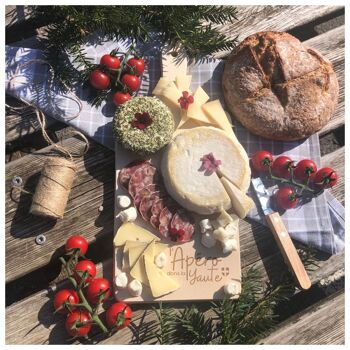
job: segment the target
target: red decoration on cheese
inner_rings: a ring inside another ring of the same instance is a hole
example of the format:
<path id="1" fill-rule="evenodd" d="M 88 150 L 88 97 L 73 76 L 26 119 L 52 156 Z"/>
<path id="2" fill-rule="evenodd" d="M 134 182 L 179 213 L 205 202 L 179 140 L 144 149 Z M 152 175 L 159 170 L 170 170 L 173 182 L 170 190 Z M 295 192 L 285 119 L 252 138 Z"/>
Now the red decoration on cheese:
<path id="1" fill-rule="evenodd" d="M 185 231 L 186 230 L 182 229 L 170 228 L 169 233 L 170 231 L 170 239 L 173 241 L 182 241 L 184 239 Z"/>
<path id="2" fill-rule="evenodd" d="M 149 126 L 153 123 L 153 120 L 151 116 L 146 112 L 142 112 L 144 113 L 136 113 L 135 115 L 135 119 L 130 122 L 133 127 L 138 129 L 143 130 Z"/>
<path id="3" fill-rule="evenodd" d="M 203 156 L 200 160 L 202 163 L 201 168 L 198 170 L 202 171 L 206 171 L 205 172 L 206 175 L 210 175 L 216 171 L 222 163 L 221 160 L 216 160 L 212 152 L 208 154 Z"/>
<path id="4" fill-rule="evenodd" d="M 182 109 L 186 109 L 187 110 L 190 104 L 192 104 L 194 101 L 194 97 L 191 95 L 190 95 L 188 91 L 183 91 L 182 93 L 182 97 L 179 98 L 178 101 L 179 102 Z"/>

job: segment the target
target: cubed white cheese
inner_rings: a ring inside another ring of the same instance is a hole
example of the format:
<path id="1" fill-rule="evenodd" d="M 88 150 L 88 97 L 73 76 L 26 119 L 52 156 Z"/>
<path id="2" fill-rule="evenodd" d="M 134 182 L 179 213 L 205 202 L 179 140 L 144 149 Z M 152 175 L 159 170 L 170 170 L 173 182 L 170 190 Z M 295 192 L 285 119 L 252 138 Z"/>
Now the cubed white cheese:
<path id="1" fill-rule="evenodd" d="M 223 250 L 223 253 L 226 254 L 232 252 L 232 251 L 236 251 L 238 247 L 236 239 L 228 239 L 227 241 L 221 242 Z"/>
<path id="2" fill-rule="evenodd" d="M 233 296 L 239 294 L 240 292 L 240 286 L 236 282 L 232 281 L 230 282 L 224 286 L 224 293 L 229 296 Z"/>
<path id="3" fill-rule="evenodd" d="M 213 231 L 208 231 L 203 234 L 202 233 L 201 242 L 205 247 L 210 248 L 214 247 L 216 243 L 216 240 L 212 232 Z"/>
<path id="4" fill-rule="evenodd" d="M 140 296 L 142 292 L 142 286 L 141 282 L 135 279 L 133 281 L 129 283 L 128 288 L 129 291 L 131 295 L 137 297 L 135 296 Z"/>
<path id="5" fill-rule="evenodd" d="M 230 239 L 232 239 L 233 236 L 231 232 L 226 230 L 224 227 L 220 227 L 212 232 L 215 238 L 216 239 L 221 242 L 224 242 Z"/>
<path id="6" fill-rule="evenodd" d="M 132 222 L 136 220 L 137 216 L 137 211 L 135 207 L 130 207 L 120 212 L 117 216 L 123 223 L 126 222 Z"/>
<path id="7" fill-rule="evenodd" d="M 225 231 L 228 233 L 226 234 L 232 238 L 234 238 L 239 232 L 239 220 L 236 220 L 230 223 L 225 227 Z"/>
<path id="8" fill-rule="evenodd" d="M 155 263 L 157 267 L 162 268 L 166 265 L 167 261 L 167 257 L 165 253 L 163 252 L 162 252 L 156 256 L 154 260 Z"/>
<path id="9" fill-rule="evenodd" d="M 131 203 L 131 200 L 129 196 L 125 195 L 118 195 L 116 199 L 117 206 L 122 209 L 126 209 L 126 208 L 130 207 Z"/>
<path id="10" fill-rule="evenodd" d="M 214 229 L 213 228 L 213 226 L 211 224 L 209 219 L 204 219 L 199 222 L 199 224 L 201 233 L 205 233 L 206 231 Z"/>
<path id="11" fill-rule="evenodd" d="M 128 278 L 125 272 L 121 273 L 120 273 L 116 276 L 115 283 L 118 288 L 126 288 L 128 283 Z"/>

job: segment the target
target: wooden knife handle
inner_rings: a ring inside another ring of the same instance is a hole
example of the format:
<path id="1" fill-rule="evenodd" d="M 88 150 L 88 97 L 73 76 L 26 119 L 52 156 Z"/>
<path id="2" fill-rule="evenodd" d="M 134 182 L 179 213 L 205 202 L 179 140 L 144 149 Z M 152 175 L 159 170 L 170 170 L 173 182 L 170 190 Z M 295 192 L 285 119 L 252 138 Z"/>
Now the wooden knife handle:
<path id="1" fill-rule="evenodd" d="M 311 287 L 311 282 L 308 276 L 303 264 L 293 243 L 285 227 L 281 217 L 280 217 L 279 213 L 275 212 L 274 213 L 267 215 L 266 218 L 268 225 L 272 231 L 286 263 L 289 267 L 295 278 L 298 284 L 301 289 L 306 290 Z"/>

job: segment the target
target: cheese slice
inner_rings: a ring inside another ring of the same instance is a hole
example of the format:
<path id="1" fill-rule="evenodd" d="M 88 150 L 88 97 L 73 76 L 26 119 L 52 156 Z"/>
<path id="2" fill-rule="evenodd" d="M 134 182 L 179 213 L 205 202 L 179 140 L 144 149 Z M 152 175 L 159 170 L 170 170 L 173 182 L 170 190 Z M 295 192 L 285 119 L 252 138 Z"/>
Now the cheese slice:
<path id="1" fill-rule="evenodd" d="M 193 96 L 194 98 L 194 104 L 201 106 L 206 103 L 209 99 L 209 97 L 205 91 L 200 87 L 198 87 Z"/>
<path id="2" fill-rule="evenodd" d="M 130 222 L 126 222 L 121 225 L 116 234 L 114 238 L 113 243 L 115 247 L 123 246 L 127 240 L 131 241 L 150 242 L 153 240 L 160 241 L 160 238 L 159 238 L 147 230 L 135 224 Z"/>
<path id="3" fill-rule="evenodd" d="M 129 264 L 129 268 L 132 270 L 133 268 L 137 263 L 139 259 L 143 254 L 146 250 L 154 241 L 153 241 L 143 246 L 142 245 L 131 248 L 129 248 L 128 253 Z"/>
<path id="4" fill-rule="evenodd" d="M 153 95 L 157 96 L 161 94 L 165 87 L 168 87 L 166 86 L 170 85 L 171 81 L 166 78 L 162 77 L 163 78 L 160 78 L 156 86 L 152 92 Z"/>
<path id="5" fill-rule="evenodd" d="M 202 125 L 202 124 L 207 125 L 211 125 L 212 123 L 211 121 L 204 112 L 201 106 L 195 103 L 191 104 L 190 104 L 187 111 L 187 119 L 192 119 L 198 122 Z"/>
<path id="6" fill-rule="evenodd" d="M 145 255 L 154 261 L 154 257 L 156 256 L 163 251 L 164 251 L 167 246 L 166 244 L 155 243 L 155 241 L 152 241 L 140 255 L 130 271 L 130 275 L 134 278 L 138 280 L 142 283 L 146 285 L 149 285 L 146 273 L 143 259 Z"/>
<path id="7" fill-rule="evenodd" d="M 235 212 L 239 217 L 243 219 L 247 214 L 249 210 L 253 208 L 254 204 L 254 203 L 250 197 L 249 197 L 232 183 L 225 178 L 221 178 L 221 180 L 228 194 L 231 199 L 232 207 Z"/>
<path id="8" fill-rule="evenodd" d="M 148 281 L 153 297 L 156 298 L 170 293 L 178 289 L 180 286 L 176 281 L 171 278 L 162 270 L 157 267 L 149 256 L 145 255 L 144 258 L 145 269 Z"/>
<path id="9" fill-rule="evenodd" d="M 249 182 L 250 172 L 248 174 L 245 169 L 247 164 L 249 169 L 249 161 L 247 156 L 242 148 L 238 147 L 236 142 L 223 131 L 217 128 L 201 126 L 196 128 L 183 130 L 182 129 L 164 151 L 161 163 L 161 168 L 165 185 L 168 192 L 180 205 L 189 210 L 202 215 L 208 215 L 219 212 L 223 209 L 228 210 L 231 206 L 231 201 L 219 177 L 214 173 L 208 175 L 205 171 L 201 171 L 202 163 L 201 158 L 205 155 L 212 153 L 217 160 L 221 160 L 220 168 L 239 184 L 245 181 L 247 177 Z"/>
<path id="10" fill-rule="evenodd" d="M 180 92 L 187 91 L 190 93 L 190 85 L 192 77 L 192 75 L 178 74 L 175 79 L 175 83 L 177 87 Z"/>
<path id="11" fill-rule="evenodd" d="M 141 246 L 143 246 L 143 248 L 146 248 L 147 244 L 146 242 L 132 241 L 126 241 L 123 250 L 123 255 L 122 270 L 124 271 L 129 270 L 130 266 L 129 259 L 129 249 Z"/>
<path id="12" fill-rule="evenodd" d="M 182 74 L 186 75 L 187 71 L 188 62 L 187 55 L 182 51 L 178 52 L 178 55 L 175 57 L 170 53 L 168 48 L 165 48 L 162 54 L 162 65 L 161 63 L 162 73 L 163 77 L 164 77 L 172 81 L 174 81 L 177 75 Z"/>
<path id="13" fill-rule="evenodd" d="M 230 135 L 233 133 L 232 126 L 219 100 L 215 100 L 206 103 L 201 107 L 208 118 L 212 122 L 213 126 L 216 126 L 221 129 L 225 131 Z"/>

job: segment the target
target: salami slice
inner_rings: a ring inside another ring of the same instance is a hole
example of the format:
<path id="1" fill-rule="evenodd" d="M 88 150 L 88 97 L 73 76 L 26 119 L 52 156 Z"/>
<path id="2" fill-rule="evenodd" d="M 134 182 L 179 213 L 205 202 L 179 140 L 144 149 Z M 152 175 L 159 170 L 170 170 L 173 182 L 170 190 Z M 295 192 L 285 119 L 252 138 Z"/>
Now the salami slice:
<path id="1" fill-rule="evenodd" d="M 153 166 L 149 164 L 141 167 L 136 170 L 132 176 L 129 182 L 128 189 L 130 195 L 134 198 L 139 190 L 140 190 L 148 185 L 152 184 L 156 184 L 159 178 L 159 174 L 154 166 Z"/>
<path id="2" fill-rule="evenodd" d="M 195 227 L 194 226 L 194 220 L 192 216 L 185 210 L 179 208 L 173 216 L 170 225 L 169 233 L 169 237 L 174 241 L 181 242 L 185 242 L 190 241 L 193 235 Z"/>
<path id="3" fill-rule="evenodd" d="M 140 213 L 144 220 L 149 221 L 152 215 L 151 209 L 153 205 L 154 202 L 159 200 L 160 198 L 160 194 L 162 194 L 158 191 L 151 193 L 151 195 L 147 197 L 144 197 L 141 202 L 139 208 Z"/>
<path id="4" fill-rule="evenodd" d="M 140 159 L 132 162 L 126 165 L 119 173 L 118 180 L 121 185 L 126 189 L 128 189 L 128 185 L 131 177 L 135 171 L 146 164 L 150 164 L 148 160 L 140 160 Z"/>
<path id="5" fill-rule="evenodd" d="M 176 207 L 171 207 L 165 206 L 162 210 L 159 216 L 159 231 L 162 236 L 167 238 L 168 237 L 169 237 L 170 224 L 173 216 L 176 212 Z"/>
<path id="6" fill-rule="evenodd" d="M 150 184 L 143 188 L 138 191 L 134 198 L 134 204 L 137 209 L 139 209 L 139 206 L 141 202 L 144 197 L 148 197 L 153 193 L 151 192 L 155 192 L 157 188 L 157 185 L 153 184 Z"/>
<path id="7" fill-rule="evenodd" d="M 165 206 L 169 203 L 170 203 L 170 197 L 168 197 L 164 192 L 164 196 L 161 196 L 161 198 L 154 202 L 152 206 L 151 211 L 152 216 L 151 217 L 150 222 L 152 226 L 158 229 L 160 224 L 159 217 L 161 212 Z"/>

